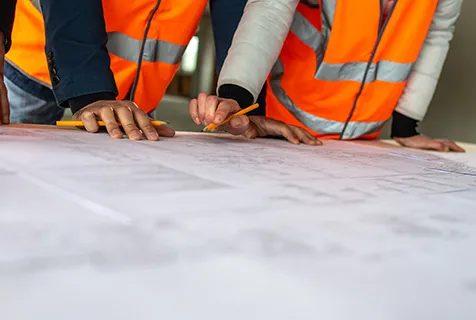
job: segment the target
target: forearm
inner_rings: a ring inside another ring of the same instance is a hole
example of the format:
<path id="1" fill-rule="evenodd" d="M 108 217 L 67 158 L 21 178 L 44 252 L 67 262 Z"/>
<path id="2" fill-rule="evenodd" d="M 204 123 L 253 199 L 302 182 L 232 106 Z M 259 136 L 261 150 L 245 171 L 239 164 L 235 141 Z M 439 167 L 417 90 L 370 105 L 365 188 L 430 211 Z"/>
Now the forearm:
<path id="1" fill-rule="evenodd" d="M 46 51 L 49 69 L 54 92 L 59 105 L 70 106 L 74 113 L 89 103 L 100 100 L 113 100 L 117 95 L 117 90 L 113 74 L 110 68 L 110 58 L 106 48 L 107 38 L 102 5 L 101 1 L 91 0 L 41 0 L 41 7 L 45 22 L 46 38 Z"/>
<path id="2" fill-rule="evenodd" d="M 16 0 L 1 0 L 0 5 L 0 32 L 3 36 L 3 41 L 0 45 L 4 45 L 5 49 L 5 53 L 8 52 L 11 45 L 11 33 L 13 26 L 14 16 L 15 14 Z"/>
<path id="3" fill-rule="evenodd" d="M 234 98 L 240 102 L 240 106 L 248 105 L 256 100 L 264 84 L 273 65 L 277 59 L 292 23 L 295 10 L 300 0 L 248 0 L 242 19 L 234 36 L 232 45 L 229 51 L 220 74 L 218 84 L 218 94 L 223 97 Z"/>

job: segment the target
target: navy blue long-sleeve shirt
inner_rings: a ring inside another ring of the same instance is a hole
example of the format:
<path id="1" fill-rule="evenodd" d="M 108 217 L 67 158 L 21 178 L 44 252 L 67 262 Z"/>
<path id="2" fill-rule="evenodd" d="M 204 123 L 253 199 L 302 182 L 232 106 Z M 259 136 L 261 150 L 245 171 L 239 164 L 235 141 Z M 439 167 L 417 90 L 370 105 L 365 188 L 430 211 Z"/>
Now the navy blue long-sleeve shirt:
<path id="1" fill-rule="evenodd" d="M 54 93 L 59 105 L 71 107 L 73 113 L 90 103 L 100 100 L 114 100 L 118 93 L 113 74 L 110 68 L 110 58 L 106 48 L 107 36 L 102 5 L 102 1 L 92 0 L 41 0 L 41 7 L 45 22 L 46 38 L 46 52 L 49 70 Z"/>
<path id="2" fill-rule="evenodd" d="M 11 33 L 13 25 L 16 4 L 16 0 L 0 0 L 0 31 L 4 35 L 5 43 L 0 45 L 5 45 L 5 50 L 8 51 L 10 47 L 11 43 Z"/>

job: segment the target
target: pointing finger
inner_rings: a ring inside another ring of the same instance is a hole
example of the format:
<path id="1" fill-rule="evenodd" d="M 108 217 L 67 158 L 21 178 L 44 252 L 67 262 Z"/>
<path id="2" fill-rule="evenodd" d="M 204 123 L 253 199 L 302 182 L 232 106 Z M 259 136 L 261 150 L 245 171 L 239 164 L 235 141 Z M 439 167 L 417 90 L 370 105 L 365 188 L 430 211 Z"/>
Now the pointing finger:
<path id="1" fill-rule="evenodd" d="M 294 133 L 298 138 L 300 141 L 307 145 L 317 145 L 317 143 L 313 136 L 311 135 L 305 130 L 301 128 L 296 127 L 292 126 L 294 127 L 291 127 Z"/>
<path id="2" fill-rule="evenodd" d="M 104 122 L 107 130 L 110 136 L 115 139 L 120 139 L 124 136 L 122 132 L 117 124 L 114 111 L 111 107 L 101 107 L 99 110 L 99 115 L 100 119 Z"/>
<path id="3" fill-rule="evenodd" d="M 198 113 L 199 119 L 201 124 L 205 124 L 205 118 L 206 100 L 208 95 L 204 93 L 200 93 L 198 96 L 197 100 L 198 102 Z"/>
<path id="4" fill-rule="evenodd" d="M 117 107 L 115 111 L 118 119 L 122 125 L 123 128 L 129 139 L 134 140 L 141 140 L 142 136 L 139 129 L 136 125 L 135 121 L 134 116 L 131 109 L 125 106 Z"/>
<path id="5" fill-rule="evenodd" d="M 444 144 L 449 147 L 450 151 L 461 152 L 465 153 L 465 149 L 462 148 L 458 145 L 452 141 L 445 141 Z"/>
<path id="6" fill-rule="evenodd" d="M 200 125 L 201 123 L 198 112 L 198 100 L 196 99 L 192 99 L 190 102 L 189 109 L 189 113 L 191 117 L 195 124 Z"/>
<path id="7" fill-rule="evenodd" d="M 159 140 L 159 135 L 156 129 L 153 125 L 150 118 L 145 112 L 140 109 L 134 109 L 133 113 L 135 120 L 147 139 L 150 140 L 155 141 Z"/>
<path id="8" fill-rule="evenodd" d="M 207 125 L 213 123 L 214 123 L 215 113 L 217 109 L 218 105 L 218 98 L 215 96 L 209 96 L 206 98 L 205 117 L 205 121 Z"/>
<path id="9" fill-rule="evenodd" d="M 98 132 L 99 130 L 99 126 L 97 122 L 96 116 L 93 112 L 86 110 L 80 116 L 80 120 L 82 121 L 87 132 L 94 133 Z"/>
<path id="10" fill-rule="evenodd" d="M 310 140 L 314 142 L 314 145 L 322 145 L 322 141 L 317 138 L 306 130 L 303 129 L 303 130 L 305 134 Z"/>
<path id="11" fill-rule="evenodd" d="M 280 126 L 280 132 L 283 137 L 293 144 L 300 144 L 299 138 L 296 135 L 291 128 L 283 123 L 277 123 L 275 124 Z"/>

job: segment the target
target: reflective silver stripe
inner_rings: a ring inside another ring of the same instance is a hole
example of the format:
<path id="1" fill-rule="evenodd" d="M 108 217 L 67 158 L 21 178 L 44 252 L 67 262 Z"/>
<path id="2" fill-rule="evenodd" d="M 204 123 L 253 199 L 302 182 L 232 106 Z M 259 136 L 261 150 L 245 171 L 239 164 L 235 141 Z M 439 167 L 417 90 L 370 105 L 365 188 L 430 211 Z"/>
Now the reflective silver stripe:
<path id="1" fill-rule="evenodd" d="M 145 45 L 143 57 L 143 61 L 154 62 L 160 62 L 170 64 L 178 64 L 180 61 L 186 49 L 186 46 L 177 45 L 161 40 L 151 39 L 147 39 Z M 107 48 L 109 52 L 123 59 L 128 60 L 133 62 L 137 62 L 139 55 L 142 41 L 130 37 L 120 32 L 108 32 L 108 39 Z"/>
<path id="2" fill-rule="evenodd" d="M 323 33 L 316 29 L 298 10 L 295 14 L 291 28 L 291 32 L 295 34 L 303 43 L 312 48 L 316 55 L 316 60 L 317 70 L 314 77 L 319 80 L 334 81 L 346 80 L 351 81 L 363 82 L 366 69 L 368 65 L 366 62 L 353 62 L 342 64 L 332 64 L 323 62 L 324 51 L 327 45 L 327 40 L 329 37 L 329 29 L 326 25 L 326 19 L 323 19 Z M 383 61 L 371 64 L 365 80 L 366 83 L 373 82 L 377 80 L 382 81 L 395 83 L 407 81 L 413 65 L 412 63 L 400 63 L 382 60 Z M 333 20 L 333 13 L 335 9 L 335 2 L 332 8 L 332 4 L 327 11 L 327 16 L 331 16 Z"/>
<path id="3" fill-rule="evenodd" d="M 295 34 L 300 40 L 308 46 L 312 48 L 315 53 L 316 58 L 316 69 L 314 72 L 316 73 L 324 57 L 325 41 L 326 43 L 324 36 L 298 11 L 296 11 L 291 28 L 291 32 Z"/>
<path id="4" fill-rule="evenodd" d="M 323 36 L 300 12 L 296 11 L 291 27 L 291 31 L 303 42 L 308 46 L 311 47 L 316 54 L 316 57 L 322 57 L 322 44 L 324 40 Z"/>
<path id="5" fill-rule="evenodd" d="M 318 69 L 316 76 L 316 79 L 330 81 L 352 80 L 351 81 L 363 82 L 366 68 L 368 64 L 365 62 L 355 62 L 343 64 L 331 64 L 323 62 Z M 383 61 L 371 64 L 365 81 L 367 83 L 377 81 L 375 80 L 390 82 L 394 83 L 406 81 L 408 78 L 412 68 L 412 64 L 410 63 L 405 64 L 382 60 Z"/>
<path id="6" fill-rule="evenodd" d="M 323 23 L 323 28 L 325 27 L 324 26 L 330 29 L 333 23 L 336 10 L 337 0 L 324 0 L 326 1 L 322 1 L 322 11 L 325 17 L 323 20 L 325 23 Z M 327 22 L 331 25 L 328 26 L 326 24 Z"/>
<path id="7" fill-rule="evenodd" d="M 284 69 L 281 61 L 278 59 L 272 70 L 272 76 L 270 82 L 271 87 L 274 94 L 280 103 L 284 106 L 302 123 L 313 131 L 324 134 L 335 134 L 340 135 L 344 129 L 345 122 L 329 120 L 315 116 L 302 110 L 297 106 L 294 103 L 286 93 L 281 85 L 281 80 L 284 73 Z M 351 121 L 348 124 L 342 139 L 352 139 L 361 137 L 368 134 L 378 132 L 384 125 L 386 121 L 370 122 L 357 122 Z"/>
<path id="8" fill-rule="evenodd" d="M 40 0 L 30 0 L 30 1 L 35 8 L 40 12 L 41 12 L 41 9 Z"/>
<path id="9" fill-rule="evenodd" d="M 186 49 L 186 46 L 177 45 L 161 40 L 151 39 L 147 39 L 145 45 L 143 57 L 143 61 L 154 62 L 161 62 L 169 64 L 178 64 L 180 61 Z M 107 47 L 109 52 L 126 60 L 137 62 L 140 51 L 142 41 L 130 37 L 120 32 L 110 32 L 108 35 L 108 40 Z M 41 12 L 40 0 L 29 0 L 37 10 Z"/>

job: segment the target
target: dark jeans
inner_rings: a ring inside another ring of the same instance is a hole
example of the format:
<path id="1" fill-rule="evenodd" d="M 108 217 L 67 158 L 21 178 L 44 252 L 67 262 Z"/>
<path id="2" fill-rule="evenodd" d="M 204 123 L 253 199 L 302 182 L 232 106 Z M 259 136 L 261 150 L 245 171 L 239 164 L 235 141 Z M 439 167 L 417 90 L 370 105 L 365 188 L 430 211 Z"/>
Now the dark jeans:
<path id="1" fill-rule="evenodd" d="M 246 4 L 247 0 L 210 0 L 210 6 L 214 38 L 216 49 L 216 62 L 217 72 L 220 72 L 233 39 L 234 34 L 242 17 L 244 8 Z M 249 115 L 265 115 L 265 105 L 266 87 L 265 85 L 258 98 L 259 108 L 249 113 Z"/>

